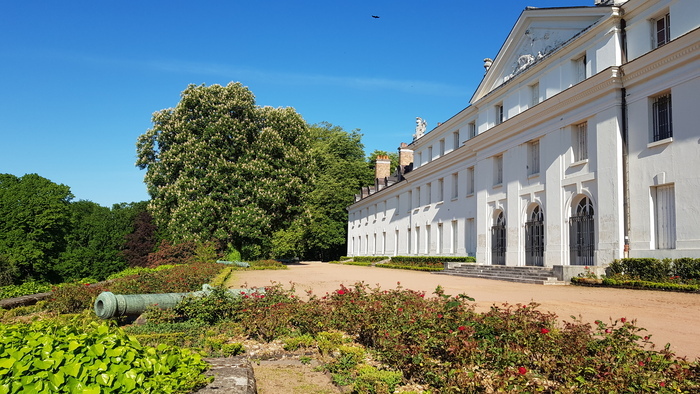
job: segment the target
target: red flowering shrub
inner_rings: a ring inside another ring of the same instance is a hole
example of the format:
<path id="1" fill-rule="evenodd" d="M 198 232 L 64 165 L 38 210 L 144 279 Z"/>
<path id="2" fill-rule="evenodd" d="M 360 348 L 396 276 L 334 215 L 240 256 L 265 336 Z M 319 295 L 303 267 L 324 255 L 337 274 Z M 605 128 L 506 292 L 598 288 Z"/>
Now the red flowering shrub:
<path id="1" fill-rule="evenodd" d="M 400 370 L 405 378 L 429 386 L 436 392 L 577 392 L 588 393 L 629 391 L 638 392 L 655 392 L 663 382 L 667 388 L 689 392 L 700 391 L 700 364 L 677 359 L 668 350 L 654 351 L 648 337 L 642 338 L 638 333 L 643 330 L 627 319 L 606 323 L 600 322 L 595 326 L 578 321 L 558 322 L 555 314 L 539 311 L 536 304 L 494 306 L 487 313 L 476 313 L 467 296 L 447 296 L 438 288 L 434 297 L 424 297 L 423 293 L 402 289 L 384 290 L 359 283 L 351 287 L 342 286 L 337 291 L 302 302 L 295 297 L 293 290 L 285 291 L 278 285 L 266 289 L 265 296 L 250 296 L 239 301 L 236 318 L 249 334 L 268 341 L 283 335 L 315 335 L 326 330 L 341 330 L 372 351 L 384 363 Z"/>
<path id="2" fill-rule="evenodd" d="M 106 291 L 106 287 L 99 284 L 94 284 L 74 282 L 75 283 L 68 283 L 56 286 L 52 289 L 53 294 L 48 305 L 50 309 L 60 313 L 74 313 L 86 309 L 91 308 L 94 300 L 101 292 Z"/>

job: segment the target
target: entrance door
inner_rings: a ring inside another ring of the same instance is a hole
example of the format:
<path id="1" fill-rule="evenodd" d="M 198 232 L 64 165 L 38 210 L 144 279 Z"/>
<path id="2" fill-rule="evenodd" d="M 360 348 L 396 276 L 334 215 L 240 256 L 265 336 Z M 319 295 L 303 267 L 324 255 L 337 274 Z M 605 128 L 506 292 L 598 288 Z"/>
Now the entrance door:
<path id="1" fill-rule="evenodd" d="M 570 265 L 586 265 L 584 266 L 594 265 L 594 244 L 595 240 L 594 223 L 594 210 L 590 200 L 585 196 L 577 205 L 570 220 Z"/>
<path id="2" fill-rule="evenodd" d="M 495 220 L 491 230 L 492 234 L 492 265 L 505 265 L 506 237 L 506 225 L 503 212 L 501 211 Z"/>
<path id="3" fill-rule="evenodd" d="M 526 266 L 544 266 L 544 220 L 542 211 L 538 204 L 533 210 L 529 217 L 529 221 L 525 223 L 525 229 L 526 243 L 525 247 L 526 255 Z"/>

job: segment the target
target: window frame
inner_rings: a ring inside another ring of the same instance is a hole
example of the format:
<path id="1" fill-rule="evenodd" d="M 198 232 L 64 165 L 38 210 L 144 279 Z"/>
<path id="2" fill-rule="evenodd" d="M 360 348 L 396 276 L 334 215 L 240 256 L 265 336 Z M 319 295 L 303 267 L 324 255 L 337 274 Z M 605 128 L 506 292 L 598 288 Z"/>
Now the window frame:
<path id="1" fill-rule="evenodd" d="M 588 159 L 588 122 L 584 121 L 573 126 L 573 141 L 572 145 L 573 151 L 573 159 L 574 163 L 581 162 Z"/>
<path id="2" fill-rule="evenodd" d="M 651 142 L 658 142 L 673 138 L 673 127 L 672 100 L 672 96 L 671 92 L 667 92 L 651 97 Z M 663 108 L 658 107 L 663 104 Z"/>
<path id="3" fill-rule="evenodd" d="M 474 195 L 475 191 L 475 170 L 474 166 L 472 166 L 467 168 L 467 196 L 471 196 Z"/>
<path id="4" fill-rule="evenodd" d="M 505 116 L 504 112 L 505 112 L 504 108 L 503 103 L 499 103 L 494 106 L 495 112 L 495 124 L 498 125 L 502 124 L 505 120 Z"/>
<path id="5" fill-rule="evenodd" d="M 453 173 L 452 176 L 452 183 L 451 188 L 452 186 L 451 193 L 451 199 L 455 199 L 459 198 L 459 173 Z"/>
<path id="6" fill-rule="evenodd" d="M 528 143 L 528 159 L 527 168 L 528 176 L 534 176 L 539 175 L 540 171 L 540 140 L 533 140 Z"/>
<path id="7" fill-rule="evenodd" d="M 660 47 L 666 44 L 671 40 L 670 31 L 670 13 L 666 12 L 665 14 L 653 19 L 652 20 L 652 47 L 655 49 Z M 658 26 L 661 22 L 664 26 Z"/>
<path id="8" fill-rule="evenodd" d="M 493 186 L 499 186 L 503 184 L 503 156 L 504 155 L 500 154 L 494 156 L 494 171 Z"/>

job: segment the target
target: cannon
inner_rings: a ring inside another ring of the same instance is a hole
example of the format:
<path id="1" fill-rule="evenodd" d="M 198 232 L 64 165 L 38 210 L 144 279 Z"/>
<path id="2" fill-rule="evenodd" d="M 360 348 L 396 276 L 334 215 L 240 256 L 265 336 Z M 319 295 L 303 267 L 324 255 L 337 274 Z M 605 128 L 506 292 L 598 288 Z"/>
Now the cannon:
<path id="1" fill-rule="evenodd" d="M 97 316 L 103 319 L 107 319 L 122 316 L 137 316 L 141 314 L 150 306 L 156 306 L 161 309 L 168 309 L 174 307 L 183 299 L 188 296 L 197 297 L 204 297 L 210 294 L 213 289 L 209 284 L 204 284 L 201 291 L 182 293 L 145 294 L 123 295 L 118 295 L 111 292 L 102 292 L 95 301 L 94 306 L 94 310 Z M 257 289 L 230 289 L 227 291 L 237 298 L 243 295 L 264 293 L 264 289 Z"/>

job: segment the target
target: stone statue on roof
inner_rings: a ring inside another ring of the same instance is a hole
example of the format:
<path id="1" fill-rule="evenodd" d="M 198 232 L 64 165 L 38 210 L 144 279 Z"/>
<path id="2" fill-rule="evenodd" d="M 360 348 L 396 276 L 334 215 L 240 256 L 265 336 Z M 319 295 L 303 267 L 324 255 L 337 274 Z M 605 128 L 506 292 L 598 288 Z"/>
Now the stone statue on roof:
<path id="1" fill-rule="evenodd" d="M 415 134 L 413 135 L 413 139 L 416 140 L 422 137 L 425 133 L 426 128 L 427 124 L 426 120 L 423 119 L 419 117 L 416 117 L 416 123 Z"/>

